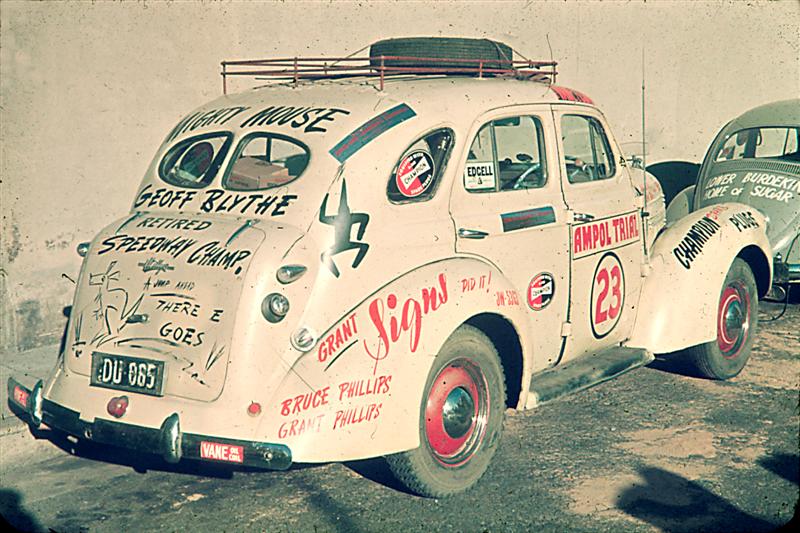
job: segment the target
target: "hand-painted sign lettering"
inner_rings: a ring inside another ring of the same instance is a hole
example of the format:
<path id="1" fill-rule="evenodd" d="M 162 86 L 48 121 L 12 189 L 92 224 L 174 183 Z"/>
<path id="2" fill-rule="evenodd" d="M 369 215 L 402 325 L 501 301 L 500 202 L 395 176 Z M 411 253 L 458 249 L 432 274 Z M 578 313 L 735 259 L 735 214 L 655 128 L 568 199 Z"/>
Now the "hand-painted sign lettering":
<path id="1" fill-rule="evenodd" d="M 332 362 L 356 341 L 352 340 L 358 332 L 355 318 L 355 314 L 352 314 L 340 324 L 319 343 L 318 352 L 318 360 L 323 363 L 331 356 Z"/>
<path id="2" fill-rule="evenodd" d="M 718 222 L 705 216 L 692 225 L 687 233 L 680 243 L 673 250 L 674 255 L 682 266 L 688 270 L 691 266 L 692 262 L 702 253 L 704 246 L 708 241 L 721 227 Z"/>
<path id="3" fill-rule="evenodd" d="M 196 244 L 196 240 L 178 236 L 179 237 L 168 238 L 161 236 L 130 236 L 123 233 L 106 238 L 96 254 L 101 255 L 113 250 L 125 253 L 138 253 L 142 252 L 165 253 L 176 259 Z M 233 269 L 235 274 L 239 274 L 242 269 L 241 262 L 252 254 L 251 250 L 235 249 L 230 249 L 221 245 L 219 241 L 212 241 L 199 245 L 186 259 L 187 264 L 195 264 L 199 266 L 220 267 L 225 270 Z"/>
<path id="4" fill-rule="evenodd" d="M 400 104 L 371 119 L 349 134 L 329 151 L 341 164 L 349 158 L 364 146 L 391 128 L 417 115 L 407 104 Z"/>
<path id="5" fill-rule="evenodd" d="M 573 240 L 572 245 L 573 258 L 578 259 L 592 254 L 617 248 L 629 244 L 638 240 L 640 234 L 638 213 L 631 213 L 594 221 L 575 226 L 572 233 Z"/>
<path id="6" fill-rule="evenodd" d="M 599 339 L 608 335 L 616 326 L 622 314 L 625 294 L 625 286 L 624 271 L 618 257 L 613 253 L 607 253 L 602 257 L 597 266 L 593 281 L 591 297 L 591 325 L 594 336 Z"/>
<path id="7" fill-rule="evenodd" d="M 138 228 L 147 228 L 170 229 L 189 231 L 201 231 L 206 229 L 212 225 L 212 222 L 207 220 L 199 220 L 181 219 L 166 217 L 147 217 L 140 221 L 136 226 Z"/>
<path id="8" fill-rule="evenodd" d="M 410 297 L 400 307 L 396 294 L 390 293 L 386 298 L 378 297 L 369 304 L 369 316 L 377 335 L 377 343 L 371 350 L 366 340 L 362 342 L 367 355 L 375 361 L 373 375 L 377 372 L 378 362 L 386 358 L 389 354 L 392 346 L 399 341 L 403 333 L 408 332 L 410 353 L 416 352 L 422 331 L 423 317 L 437 310 L 448 301 L 447 283 L 445 274 L 438 274 L 439 288 L 433 287 L 421 289 L 421 298 L 422 302 Z M 396 308 L 400 310 L 400 316 L 394 316 Z"/>
<path id="9" fill-rule="evenodd" d="M 338 386 L 339 390 L 339 400 L 350 399 L 356 397 L 385 394 L 389 392 L 392 376 L 378 376 L 374 378 L 357 380 L 340 383 Z"/>
<path id="10" fill-rule="evenodd" d="M 165 322 L 158 331 L 161 337 L 173 340 L 175 342 L 187 345 L 193 347 L 200 346 L 203 342 L 203 338 L 206 332 L 200 331 L 192 327 L 183 327 L 175 325 L 171 322 Z"/>
<path id="11" fill-rule="evenodd" d="M 369 244 L 361 242 L 370 218 L 368 214 L 351 212 L 348 204 L 346 183 L 343 178 L 339 201 L 339 205 L 335 215 L 327 215 L 328 193 L 324 198 L 319 213 L 319 221 L 324 224 L 334 226 L 334 242 L 321 256 L 322 261 L 337 278 L 340 274 L 339 269 L 333 259 L 335 255 L 354 249 L 358 251 L 351 266 L 356 269 L 364 258 L 369 248 Z M 352 226 L 358 226 L 355 241 L 351 240 Z"/>
<path id="12" fill-rule="evenodd" d="M 148 258 L 146 261 L 138 263 L 138 266 L 142 268 L 143 272 L 148 273 L 146 272 L 155 271 L 157 275 L 162 272 L 174 270 L 174 267 L 165 262 L 164 260 L 152 258 Z"/>
<path id="13" fill-rule="evenodd" d="M 250 116 L 240 124 L 240 128 L 261 127 L 267 125 L 289 126 L 294 129 L 301 129 L 305 133 L 322 133 L 328 130 L 321 125 L 327 122 L 333 122 L 338 114 L 351 114 L 347 110 L 335 108 L 317 107 L 269 106 Z"/>
<path id="14" fill-rule="evenodd" d="M 235 116 L 250 108 L 248 107 L 231 107 L 227 108 L 214 109 L 204 112 L 196 112 L 182 119 L 173 129 L 167 137 L 166 142 L 170 142 L 181 134 L 192 131 L 198 128 L 205 127 L 212 125 L 223 125 Z"/>
<path id="15" fill-rule="evenodd" d="M 150 208 L 157 207 L 183 210 L 186 204 L 196 197 L 197 191 L 175 190 L 168 188 L 159 188 L 154 191 L 151 191 L 153 184 L 148 184 L 140 191 L 134 204 L 134 208 Z"/>
<path id="16" fill-rule="evenodd" d="M 242 214 L 247 214 L 252 206 L 254 215 L 264 215 L 268 213 L 272 217 L 280 216 L 286 214 L 285 208 L 299 196 L 293 194 L 271 195 L 260 193 L 242 194 L 230 193 L 220 189 L 212 189 L 205 192 L 206 197 L 199 207 L 201 211 L 207 213 L 217 213 L 222 212 L 229 213 L 236 212 Z"/>
<path id="17" fill-rule="evenodd" d="M 321 389 L 304 393 L 285 400 L 281 402 L 281 407 L 280 411 L 282 416 L 286 416 L 298 414 L 313 408 L 317 408 L 327 404 L 330 387 L 327 386 Z"/>
<path id="18" fill-rule="evenodd" d="M 319 415 L 300 419 L 295 419 L 282 423 L 278 430 L 278 437 L 282 439 L 289 437 L 296 437 L 308 432 L 314 432 L 319 433 L 321 428 L 322 421 L 325 415 L 320 413 Z"/>
<path id="19" fill-rule="evenodd" d="M 748 229 L 760 227 L 758 223 L 753 216 L 752 212 L 746 212 L 734 213 L 729 219 L 733 226 L 740 232 L 742 232 Z"/>
<path id="20" fill-rule="evenodd" d="M 333 428 L 335 430 L 348 425 L 352 425 L 373 420 L 380 416 L 380 410 L 382 407 L 382 403 L 372 403 L 374 404 L 365 405 L 337 411 L 335 417 Z"/>

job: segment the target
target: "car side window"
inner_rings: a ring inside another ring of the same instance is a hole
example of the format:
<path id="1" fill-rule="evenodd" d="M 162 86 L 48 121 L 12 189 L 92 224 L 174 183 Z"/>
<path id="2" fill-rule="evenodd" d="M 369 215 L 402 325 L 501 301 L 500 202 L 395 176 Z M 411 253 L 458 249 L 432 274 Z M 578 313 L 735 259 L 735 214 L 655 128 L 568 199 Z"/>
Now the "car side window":
<path id="1" fill-rule="evenodd" d="M 535 116 L 517 116 L 492 121 L 481 128 L 471 144 L 464 172 L 464 186 L 467 191 L 475 193 L 531 189 L 543 187 L 546 182 L 546 170 L 541 122 Z"/>
<path id="2" fill-rule="evenodd" d="M 561 120 L 563 155 L 569 183 L 579 183 L 602 180 L 612 177 L 615 173 L 614 159 L 611 152 L 609 143 L 601 124 L 595 118 L 579 115 L 564 115 Z"/>
<path id="3" fill-rule="evenodd" d="M 387 188 L 387 194 L 390 201 L 394 203 L 404 203 L 425 201 L 433 197 L 450 155 L 454 137 L 453 130 L 442 128 L 429 133 L 414 142 L 403 154 L 393 170 Z"/>

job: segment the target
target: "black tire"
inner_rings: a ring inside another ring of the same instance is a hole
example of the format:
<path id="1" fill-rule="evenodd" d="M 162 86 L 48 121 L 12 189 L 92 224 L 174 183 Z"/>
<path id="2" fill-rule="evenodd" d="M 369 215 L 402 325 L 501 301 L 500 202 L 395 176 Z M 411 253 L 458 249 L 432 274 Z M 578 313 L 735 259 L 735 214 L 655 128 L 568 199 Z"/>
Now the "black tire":
<path id="1" fill-rule="evenodd" d="M 722 380 L 729 379 L 739 374 L 749 359 L 758 327 L 758 294 L 755 279 L 749 266 L 744 260 L 737 258 L 730 267 L 721 291 L 717 314 L 717 340 L 690 348 L 687 352 L 689 359 L 701 376 Z"/>
<path id="2" fill-rule="evenodd" d="M 413 492 L 426 497 L 444 497 L 464 491 L 476 483 L 486 471 L 499 444 L 505 407 L 505 386 L 503 370 L 496 350 L 488 337 L 475 327 L 463 324 L 446 341 L 435 360 L 428 377 L 420 407 L 420 446 L 416 449 L 385 457 L 394 476 Z"/>
<path id="3" fill-rule="evenodd" d="M 380 56 L 392 56 L 440 58 L 444 61 L 385 60 L 385 66 L 413 68 L 418 67 L 453 68 L 479 67 L 475 64 L 445 60 L 450 59 L 477 59 L 490 61 L 482 65 L 488 69 L 508 69 L 512 66 L 508 63 L 498 61 L 512 61 L 512 49 L 506 44 L 487 39 L 452 38 L 438 37 L 418 37 L 381 40 L 371 45 L 370 50 L 371 66 L 381 66 Z"/>

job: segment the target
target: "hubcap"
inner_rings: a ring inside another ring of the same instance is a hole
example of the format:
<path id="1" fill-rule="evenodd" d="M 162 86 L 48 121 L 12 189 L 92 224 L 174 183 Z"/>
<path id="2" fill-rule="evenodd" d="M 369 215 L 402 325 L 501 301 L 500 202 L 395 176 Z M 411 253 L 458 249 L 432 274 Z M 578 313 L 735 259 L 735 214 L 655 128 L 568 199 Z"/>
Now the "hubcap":
<path id="1" fill-rule="evenodd" d="M 448 395 L 442 410 L 443 423 L 444 429 L 449 436 L 455 439 L 462 437 L 468 432 L 472 425 L 474 410 L 474 401 L 469 392 L 460 386 L 451 391 Z"/>
<path id="2" fill-rule="evenodd" d="M 750 304 L 749 295 L 743 284 L 739 282 L 734 282 L 725 287 L 721 296 L 718 315 L 718 331 L 717 340 L 720 351 L 725 358 L 732 359 L 738 356 L 747 338 L 750 318 L 749 314 Z"/>
<path id="3" fill-rule="evenodd" d="M 453 361 L 439 372 L 429 389 L 425 411 L 425 435 L 428 447 L 436 459 L 445 466 L 455 467 L 463 464 L 471 458 L 479 447 L 485 434 L 489 409 L 489 398 L 486 380 L 479 366 L 469 359 L 460 358 Z"/>

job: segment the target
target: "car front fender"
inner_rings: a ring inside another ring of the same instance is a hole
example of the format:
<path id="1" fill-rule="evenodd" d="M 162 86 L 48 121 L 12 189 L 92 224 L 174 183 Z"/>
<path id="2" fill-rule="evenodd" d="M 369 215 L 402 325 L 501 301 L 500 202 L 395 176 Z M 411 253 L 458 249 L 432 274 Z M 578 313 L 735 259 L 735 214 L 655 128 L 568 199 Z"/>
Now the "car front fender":
<path id="1" fill-rule="evenodd" d="M 664 231 L 656 240 L 640 297 L 636 322 L 627 346 L 648 349 L 655 353 L 668 353 L 716 339 L 716 322 L 721 288 L 728 271 L 735 258 L 740 257 L 749 264 L 756 280 L 760 295 L 766 294 L 771 282 L 772 262 L 769 243 L 765 232 L 766 224 L 764 217 L 752 207 L 735 203 L 726 203 L 691 213 Z"/>

